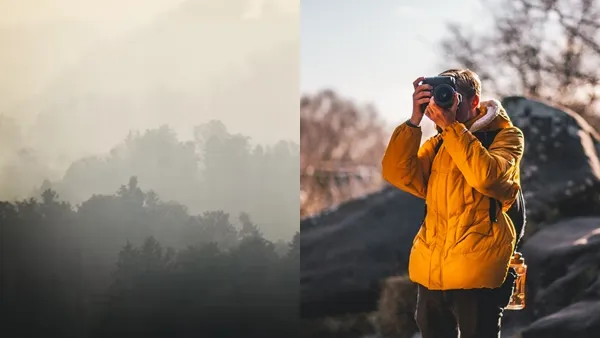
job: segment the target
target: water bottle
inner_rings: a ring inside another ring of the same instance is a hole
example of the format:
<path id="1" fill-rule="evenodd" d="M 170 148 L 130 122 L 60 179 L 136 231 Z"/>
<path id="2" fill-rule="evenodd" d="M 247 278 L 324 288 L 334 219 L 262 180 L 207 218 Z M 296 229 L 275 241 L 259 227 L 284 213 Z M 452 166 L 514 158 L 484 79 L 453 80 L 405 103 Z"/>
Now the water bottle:
<path id="1" fill-rule="evenodd" d="M 510 267 L 513 268 L 517 276 L 515 281 L 514 288 L 510 301 L 506 308 L 506 309 L 511 310 L 522 310 L 525 306 L 525 284 L 526 278 L 527 266 L 523 257 L 520 252 L 515 252 L 511 259 L 510 263 Z"/>

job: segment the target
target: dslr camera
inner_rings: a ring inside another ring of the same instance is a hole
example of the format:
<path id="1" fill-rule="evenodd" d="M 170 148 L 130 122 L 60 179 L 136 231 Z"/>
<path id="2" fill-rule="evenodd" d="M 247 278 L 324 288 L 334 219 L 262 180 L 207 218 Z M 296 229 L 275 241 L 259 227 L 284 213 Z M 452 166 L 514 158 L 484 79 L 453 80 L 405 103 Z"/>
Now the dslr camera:
<path id="1" fill-rule="evenodd" d="M 454 97 L 456 90 L 456 81 L 454 77 L 450 76 L 437 76 L 433 77 L 426 77 L 420 84 L 427 84 L 433 87 L 432 91 L 432 95 L 434 98 L 437 105 L 442 108 L 447 109 L 452 107 L 454 101 Z M 422 112 L 424 112 L 428 104 L 426 103 L 421 105 Z"/>

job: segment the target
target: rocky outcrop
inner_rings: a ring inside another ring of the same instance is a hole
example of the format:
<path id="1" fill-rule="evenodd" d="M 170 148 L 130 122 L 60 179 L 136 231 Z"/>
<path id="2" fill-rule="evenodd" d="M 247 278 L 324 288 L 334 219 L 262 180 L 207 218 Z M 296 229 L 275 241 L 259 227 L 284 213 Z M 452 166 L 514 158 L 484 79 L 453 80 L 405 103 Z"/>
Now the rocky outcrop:
<path id="1" fill-rule="evenodd" d="M 526 311 L 508 312 L 506 318 L 507 323 L 518 323 L 522 337 L 563 337 L 568 336 L 587 337 L 596 330 L 600 316 L 591 311 L 600 299 L 600 238 L 600 162 L 597 155 L 600 150 L 600 137 L 587 123 L 574 113 L 521 97 L 507 97 L 502 102 L 515 124 L 523 130 L 526 140 L 526 148 L 522 166 L 522 175 L 529 216 L 528 233 L 523 249 L 529 267 L 528 280 L 528 306 Z M 413 238 L 423 217 L 423 202 L 392 187 L 386 187 L 379 192 L 348 203 L 301 222 L 301 273 L 302 311 L 304 316 L 317 316 L 348 312 L 369 312 L 375 310 L 383 279 L 405 273 L 408 255 Z"/>
<path id="2" fill-rule="evenodd" d="M 523 247 L 523 252 L 529 263 L 528 282 L 530 293 L 529 297 L 530 309 L 534 322 L 526 326 L 521 333 L 522 337 L 599 337 L 600 331 L 600 217 L 582 217 L 578 218 L 565 219 L 543 228 L 530 238 Z"/>
<path id="3" fill-rule="evenodd" d="M 381 283 L 384 278 L 403 271 L 406 265 L 411 244 L 424 214 L 424 202 L 394 188 L 388 187 L 379 192 L 369 195 L 364 198 L 351 201 L 315 217 L 304 220 L 301 224 L 301 274 L 302 312 L 305 317 L 331 315 L 347 312 L 361 312 L 367 309 L 375 309 Z"/>
<path id="4" fill-rule="evenodd" d="M 520 333 L 520 337 L 525 338 L 533 337 L 554 338 L 574 337 L 581 338 L 597 338 L 600 334 L 600 301 L 582 301 L 569 306 L 553 314 L 543 318 L 530 325 L 526 330 Z"/>
<path id="5" fill-rule="evenodd" d="M 508 97 L 501 101 L 512 120 L 523 132 L 526 140 L 524 158 L 522 164 L 522 178 L 529 216 L 533 221 L 540 221 L 557 212 L 564 216 L 577 216 L 598 213 L 598 203 L 589 197 L 596 194 L 600 185 L 600 162 L 597 154 L 600 149 L 600 136 L 589 124 L 578 115 L 568 110 L 561 110 L 539 101 L 529 100 L 522 97 Z"/>

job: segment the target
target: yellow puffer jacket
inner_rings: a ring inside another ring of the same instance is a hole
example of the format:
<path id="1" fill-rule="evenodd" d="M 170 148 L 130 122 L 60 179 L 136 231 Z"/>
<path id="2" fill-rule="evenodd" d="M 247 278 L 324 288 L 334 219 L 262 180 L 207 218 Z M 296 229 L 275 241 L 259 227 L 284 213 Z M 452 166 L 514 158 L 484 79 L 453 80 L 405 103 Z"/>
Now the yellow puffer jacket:
<path id="1" fill-rule="evenodd" d="M 506 277 L 516 238 L 514 226 L 505 213 L 515 200 L 520 186 L 519 167 L 524 147 L 524 138 L 521 130 L 513 125 L 499 101 L 493 100 L 481 103 L 478 116 L 464 124 L 455 122 L 419 147 L 422 134 L 421 129 L 402 124 L 394 131 L 382 161 L 382 176 L 390 183 L 403 190 L 426 200 L 427 208 L 426 218 L 414 240 L 409 261 L 409 275 L 411 280 L 431 290 L 486 288 L 500 287 Z M 500 130 L 488 150 L 469 132 Z M 502 212 L 498 212 L 497 223 L 492 224 L 489 215 L 490 197 L 502 202 Z M 443 138 L 443 144 L 434 157 L 435 147 Z"/>

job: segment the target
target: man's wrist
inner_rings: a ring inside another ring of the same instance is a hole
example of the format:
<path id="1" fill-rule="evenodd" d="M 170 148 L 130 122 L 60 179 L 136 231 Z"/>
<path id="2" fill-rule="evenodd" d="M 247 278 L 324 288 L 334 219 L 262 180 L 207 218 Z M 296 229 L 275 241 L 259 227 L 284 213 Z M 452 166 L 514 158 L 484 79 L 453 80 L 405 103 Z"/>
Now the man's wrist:
<path id="1" fill-rule="evenodd" d="M 420 125 L 421 119 L 416 119 L 415 117 L 411 117 L 410 119 L 406 121 L 406 124 L 410 126 L 411 127 L 416 128 L 420 128 Z"/>
<path id="2" fill-rule="evenodd" d="M 410 119 L 406 121 L 406 123 L 409 127 L 414 128 L 420 128 L 420 126 L 419 125 L 415 125 Z"/>

